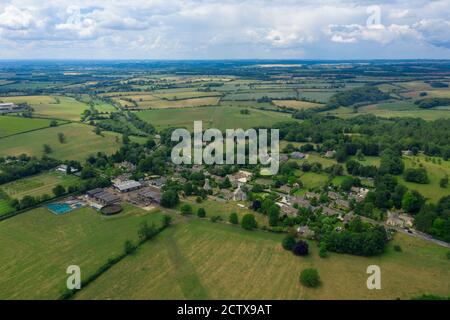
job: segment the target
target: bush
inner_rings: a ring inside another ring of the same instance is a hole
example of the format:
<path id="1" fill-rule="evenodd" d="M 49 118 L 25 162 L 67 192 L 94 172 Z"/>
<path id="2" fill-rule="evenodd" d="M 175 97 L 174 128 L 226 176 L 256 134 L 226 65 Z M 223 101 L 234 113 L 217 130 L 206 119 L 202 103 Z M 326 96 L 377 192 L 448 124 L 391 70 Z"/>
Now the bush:
<path id="1" fill-rule="evenodd" d="M 233 224 L 237 224 L 239 223 L 238 218 L 238 217 L 237 213 L 234 213 L 234 212 L 230 214 L 229 218 L 229 222 Z"/>
<path id="2" fill-rule="evenodd" d="M 64 195 L 66 191 L 64 187 L 60 185 L 55 186 L 52 190 L 52 191 L 56 197 L 58 197 Z"/>
<path id="3" fill-rule="evenodd" d="M 197 216 L 201 218 L 207 217 L 206 216 L 206 212 L 204 208 L 199 208 L 197 211 Z"/>
<path id="4" fill-rule="evenodd" d="M 285 250 L 287 250 L 292 251 L 294 247 L 296 244 L 296 240 L 294 236 L 290 234 L 289 233 L 282 241 L 282 245 Z"/>
<path id="5" fill-rule="evenodd" d="M 211 222 L 215 223 L 215 222 L 223 220 L 222 219 L 222 217 L 220 216 L 213 216 L 210 218 Z"/>
<path id="6" fill-rule="evenodd" d="M 312 268 L 310 268 L 302 271 L 300 275 L 300 283 L 306 287 L 310 287 L 311 288 L 316 287 L 320 285 L 320 277 L 317 270 Z"/>
<path id="7" fill-rule="evenodd" d="M 135 252 L 137 248 L 133 243 L 132 241 L 128 240 L 126 240 L 124 244 L 124 253 L 128 255 L 129 254 L 131 254 Z"/>
<path id="8" fill-rule="evenodd" d="M 294 254 L 300 256 L 304 256 L 308 255 L 309 251 L 309 246 L 307 242 L 303 240 L 299 240 L 294 246 L 292 250 Z"/>
<path id="9" fill-rule="evenodd" d="M 394 245 L 394 250 L 398 252 L 402 252 L 402 249 L 400 245 Z"/>
<path id="10" fill-rule="evenodd" d="M 322 243 L 319 248 L 319 257 L 324 258 L 328 257 L 328 251 L 325 244 Z"/>
<path id="11" fill-rule="evenodd" d="M 189 215 L 193 213 L 193 209 L 192 209 L 191 205 L 187 204 L 183 204 L 185 205 L 182 205 L 180 210 L 183 215 Z"/>
<path id="12" fill-rule="evenodd" d="M 247 230 L 251 230 L 257 228 L 257 223 L 253 214 L 246 214 L 242 219 L 241 224 L 242 228 Z"/>
<path id="13" fill-rule="evenodd" d="M 162 194 L 161 201 L 161 205 L 164 207 L 171 208 L 179 204 L 179 197 L 177 192 L 173 190 L 168 190 Z"/>

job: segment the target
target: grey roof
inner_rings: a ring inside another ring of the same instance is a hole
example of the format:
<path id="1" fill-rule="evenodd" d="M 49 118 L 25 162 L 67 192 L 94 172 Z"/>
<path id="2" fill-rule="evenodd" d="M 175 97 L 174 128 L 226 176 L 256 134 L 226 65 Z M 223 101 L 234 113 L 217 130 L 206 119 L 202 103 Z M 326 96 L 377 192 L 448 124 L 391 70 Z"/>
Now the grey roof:
<path id="1" fill-rule="evenodd" d="M 98 188 L 97 188 L 87 191 L 87 194 L 90 196 L 96 195 L 97 194 L 104 191 L 102 190 L 104 189 Z"/>
<path id="2" fill-rule="evenodd" d="M 118 183 L 114 184 L 115 187 L 121 191 L 123 191 L 127 190 L 141 187 L 141 183 L 137 181 L 131 180 L 127 181 L 125 181 Z"/>

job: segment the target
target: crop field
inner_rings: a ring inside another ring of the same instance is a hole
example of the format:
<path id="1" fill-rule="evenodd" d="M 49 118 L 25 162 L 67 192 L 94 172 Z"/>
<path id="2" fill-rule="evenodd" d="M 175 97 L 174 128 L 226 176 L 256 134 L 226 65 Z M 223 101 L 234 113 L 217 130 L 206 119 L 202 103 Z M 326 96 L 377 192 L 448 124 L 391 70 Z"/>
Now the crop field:
<path id="1" fill-rule="evenodd" d="M 303 101 L 295 100 L 273 100 L 274 104 L 280 107 L 285 107 L 297 109 L 301 110 L 312 109 L 313 109 L 324 105 L 321 104 Z"/>
<path id="2" fill-rule="evenodd" d="M 448 260 L 445 255 L 446 249 L 425 241 L 397 234 L 388 246 L 386 253 L 378 257 L 367 258 L 332 253 L 327 259 L 319 258 L 317 246 L 310 242 L 310 255 L 306 257 L 297 257 L 281 248 L 282 235 L 258 231 L 247 232 L 237 227 L 195 219 L 191 219 L 186 223 L 179 223 L 164 231 L 156 240 L 146 244 L 134 255 L 123 260 L 79 293 L 75 298 L 82 299 L 186 299 L 394 299 L 398 298 L 407 299 L 425 292 L 448 296 L 450 292 Z M 319 288 L 308 289 L 300 285 L 298 279 L 301 270 L 312 267 L 317 268 L 323 283 Z M 366 269 L 371 264 L 379 265 L 382 271 L 382 290 L 368 290 L 366 286 L 367 275 Z M 397 252 L 392 248 L 396 244 L 401 245 L 403 252 Z"/>
<path id="3" fill-rule="evenodd" d="M 44 154 L 43 149 L 43 144 L 47 144 L 54 150 L 48 155 L 54 158 L 64 160 L 79 160 L 83 161 L 91 154 L 95 154 L 98 152 L 112 153 L 117 150 L 120 146 L 116 139 L 119 139 L 120 135 L 115 133 L 107 132 L 103 132 L 103 136 L 96 135 L 93 131 L 93 127 L 82 124 L 73 123 L 40 130 L 0 139 L 0 156 L 27 154 L 31 156 L 41 156 Z M 66 142 L 61 144 L 58 140 L 58 133 L 63 133 L 66 138 Z"/>
<path id="4" fill-rule="evenodd" d="M 422 184 L 407 182 L 401 177 L 399 177 L 399 181 L 406 186 L 411 189 L 416 190 L 432 202 L 436 203 L 442 197 L 450 195 L 450 188 L 441 188 L 439 184 L 440 183 L 440 179 L 444 177 L 445 175 L 450 176 L 450 161 L 445 161 L 441 159 L 441 163 L 439 165 L 437 158 L 433 158 L 435 162 L 433 162 L 431 157 L 429 161 L 425 161 L 425 156 L 421 155 L 420 156 L 410 157 L 404 157 L 405 168 L 418 168 L 421 164 L 427 171 L 430 182 L 429 184 Z"/>
<path id="5" fill-rule="evenodd" d="M 192 130 L 194 121 L 203 121 L 203 128 L 212 127 L 220 129 L 235 128 L 241 128 L 246 129 L 261 126 L 269 126 L 277 122 L 291 120 L 290 115 L 286 114 L 260 110 L 250 109 L 250 114 L 246 115 L 239 113 L 243 108 L 235 107 L 212 107 L 208 108 L 191 108 L 182 110 L 178 109 L 154 110 L 141 111 L 136 113 L 140 118 L 150 123 L 159 130 L 169 127 L 184 127 Z"/>
<path id="6" fill-rule="evenodd" d="M 79 178 L 75 176 L 57 172 L 53 171 L 53 172 L 44 173 L 37 175 L 20 179 L 6 184 L 0 185 L 0 189 L 7 193 L 9 197 L 13 198 L 20 199 L 27 195 L 36 197 L 37 196 L 41 196 L 45 194 L 52 195 L 52 189 L 58 184 L 63 186 L 66 188 L 69 186 L 77 184 Z"/>
<path id="7" fill-rule="evenodd" d="M 256 100 L 264 97 L 268 97 L 272 99 L 284 99 L 296 97 L 296 93 L 295 90 L 272 91 L 259 91 L 259 92 L 255 90 L 256 91 L 243 92 L 239 92 L 227 94 L 223 99 L 224 100 Z"/>
<path id="8" fill-rule="evenodd" d="M 17 103 L 28 103 L 34 110 L 34 114 L 40 117 L 60 119 L 76 121 L 80 120 L 80 116 L 83 111 L 89 107 L 85 104 L 78 101 L 73 98 L 61 96 L 18 96 L 14 97 L 2 97 L 0 100 Z"/>
<path id="9" fill-rule="evenodd" d="M 35 130 L 43 128 L 49 127 L 51 120 L 43 119 L 34 119 L 18 117 L 10 116 L 0 116 L 0 138 L 7 136 L 12 135 L 23 132 Z"/>
<path id="10" fill-rule="evenodd" d="M 95 271 L 110 258 L 114 257 L 123 251 L 123 245 L 126 239 L 136 241 L 138 226 L 142 221 L 146 221 L 159 223 L 161 216 L 160 212 L 147 212 L 125 204 L 123 212 L 116 216 L 104 217 L 94 210 L 89 208 L 78 209 L 67 214 L 58 216 L 43 208 L 35 209 L 4 221 L 0 222 L 0 241 L 2 245 L 2 253 L 0 257 L 0 299 L 57 299 L 65 287 L 67 275 L 66 270 L 69 265 L 77 265 L 81 267 L 83 279 Z"/>

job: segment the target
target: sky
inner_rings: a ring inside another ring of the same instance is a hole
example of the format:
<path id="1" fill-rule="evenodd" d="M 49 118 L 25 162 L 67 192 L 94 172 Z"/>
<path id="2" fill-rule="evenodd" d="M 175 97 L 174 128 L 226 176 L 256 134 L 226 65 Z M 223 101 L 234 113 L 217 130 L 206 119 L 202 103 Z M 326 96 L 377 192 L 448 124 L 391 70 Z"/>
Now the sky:
<path id="1" fill-rule="evenodd" d="M 450 0 L 393 0 L 389 1 L 315 0 L 298 1 L 294 0 L 176 0 L 4 0 L 0 0 L 0 59 L 429 59 L 450 59 Z"/>

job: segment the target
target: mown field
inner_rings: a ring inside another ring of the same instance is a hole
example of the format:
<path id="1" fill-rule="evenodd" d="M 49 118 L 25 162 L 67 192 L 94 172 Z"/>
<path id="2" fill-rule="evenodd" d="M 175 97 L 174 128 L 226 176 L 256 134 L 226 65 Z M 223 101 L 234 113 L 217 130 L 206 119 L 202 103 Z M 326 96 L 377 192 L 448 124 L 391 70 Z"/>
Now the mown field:
<path id="1" fill-rule="evenodd" d="M 449 262 L 445 255 L 448 250 L 434 244 L 400 234 L 388 245 L 387 252 L 381 256 L 368 258 L 336 254 L 324 259 L 318 257 L 318 249 L 314 243 L 310 243 L 311 254 L 307 257 L 297 257 L 282 249 L 280 243 L 283 235 L 257 231 L 249 232 L 233 226 L 208 222 L 196 219 L 183 223 L 179 223 L 166 230 L 153 241 L 144 245 L 135 255 L 127 257 L 79 293 L 75 298 L 82 299 L 341 299 L 406 299 L 425 293 L 432 293 L 446 296 L 450 294 L 450 273 Z M 298 279 L 301 270 L 311 267 L 318 269 L 323 284 L 317 289 L 308 289 L 300 285 Z M 366 286 L 367 276 L 366 269 L 371 264 L 379 265 L 382 273 L 382 290 L 368 290 Z M 392 248 L 396 244 L 400 245 L 404 251 L 398 252 Z"/>
<path id="2" fill-rule="evenodd" d="M 96 135 L 93 131 L 93 127 L 87 125 L 75 123 L 71 123 L 56 127 L 48 128 L 0 139 L 0 156 L 27 154 L 33 156 L 41 156 L 44 154 L 43 149 L 43 144 L 48 144 L 54 151 L 48 155 L 54 158 L 64 160 L 78 160 L 83 161 L 91 154 L 95 154 L 98 152 L 112 153 L 120 147 L 121 142 L 119 134 L 108 132 L 102 132 L 103 136 Z M 58 133 L 63 133 L 66 138 L 66 142 L 61 144 L 58 140 Z"/>
<path id="3" fill-rule="evenodd" d="M 250 109 L 250 114 L 246 115 L 239 113 L 243 108 L 235 107 L 211 107 L 209 108 L 191 108 L 183 110 L 179 109 L 155 110 L 142 111 L 136 113 L 140 118 L 150 123 L 159 130 L 169 127 L 184 127 L 192 130 L 194 121 L 203 121 L 203 128 L 212 127 L 222 129 L 252 128 L 260 126 L 270 126 L 277 122 L 284 121 L 293 119 L 288 114 L 278 113 L 269 111 Z"/>
<path id="4" fill-rule="evenodd" d="M 66 188 L 77 183 L 80 179 L 73 175 L 66 175 L 66 174 L 53 171 L 33 176 L 20 179 L 6 184 L 0 185 L 0 189 L 7 193 L 9 197 L 13 198 L 20 199 L 27 195 L 36 197 L 37 196 L 41 196 L 45 194 L 52 196 L 53 195 L 52 190 L 56 185 L 61 185 Z"/>
<path id="5" fill-rule="evenodd" d="M 79 121 L 81 113 L 89 107 L 86 104 L 78 101 L 71 97 L 57 96 L 17 96 L 15 97 L 0 97 L 0 99 L 10 102 L 19 103 L 28 103 L 34 110 L 33 115 L 40 117 Z"/>
<path id="6" fill-rule="evenodd" d="M 0 222 L 0 240 L 2 247 L 0 258 L 0 299 L 57 299 L 65 288 L 67 276 L 66 270 L 69 265 L 80 265 L 82 279 L 95 271 L 110 258 L 115 256 L 122 252 L 124 242 L 128 239 L 137 241 L 137 232 L 140 222 L 146 221 L 159 223 L 162 215 L 158 212 L 147 212 L 126 204 L 124 213 L 111 217 L 105 217 L 90 208 L 83 208 L 64 215 L 56 216 L 44 208 L 35 209 L 4 221 Z"/>
<path id="7" fill-rule="evenodd" d="M 0 138 L 11 135 L 23 132 L 44 128 L 49 127 L 51 120 L 43 119 L 39 119 L 27 118 L 11 116 L 0 116 Z"/>
<path id="8" fill-rule="evenodd" d="M 10 206 L 8 200 L 0 199 L 0 217 L 14 211 L 16 210 Z"/>

